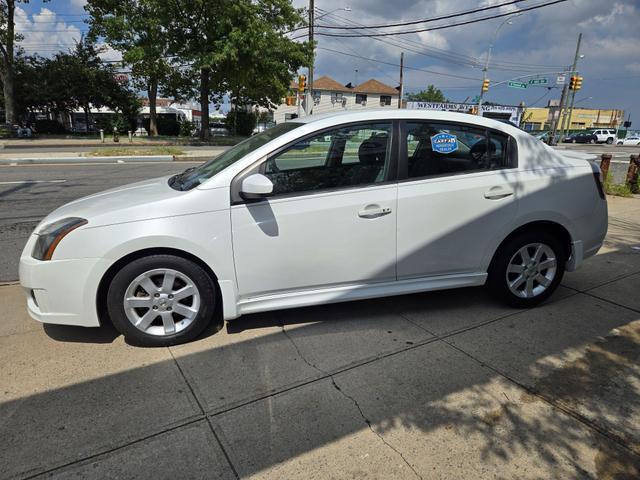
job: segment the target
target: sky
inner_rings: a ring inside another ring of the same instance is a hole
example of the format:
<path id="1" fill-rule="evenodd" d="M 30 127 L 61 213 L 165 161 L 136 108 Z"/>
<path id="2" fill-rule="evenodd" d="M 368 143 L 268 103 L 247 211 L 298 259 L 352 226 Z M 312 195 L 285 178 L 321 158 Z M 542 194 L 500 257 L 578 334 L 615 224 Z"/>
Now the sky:
<path id="1" fill-rule="evenodd" d="M 470 100 L 479 93 L 483 67 L 493 35 L 498 29 L 488 69 L 488 76 L 493 83 L 533 74 L 555 81 L 556 73 L 572 64 L 579 32 L 583 34 L 578 70 L 584 78 L 583 87 L 576 95 L 577 106 L 624 109 L 637 129 L 640 125 L 640 0 L 569 0 L 558 4 L 525 12 L 499 27 L 507 17 L 434 31 L 380 38 L 338 38 L 319 36 L 315 67 L 316 76 L 329 75 L 344 84 L 375 78 L 394 87 L 398 85 L 400 52 L 404 51 L 405 75 L 405 92 L 418 91 L 433 83 L 452 101 Z M 504 2 L 497 0 L 316 0 L 316 25 L 376 25 L 418 20 Z M 20 6 L 16 14 L 16 28 L 24 35 L 23 46 L 28 53 L 36 51 L 46 56 L 61 50 L 68 50 L 87 28 L 83 7 L 86 0 L 54 0 L 47 2 L 33 0 Z M 546 106 L 548 100 L 559 98 L 560 90 L 541 87 L 510 88 L 503 84 L 491 88 L 485 96 L 486 100 L 504 104 L 517 104 L 523 101 L 529 106 Z M 543 0 L 528 0 L 475 15 L 513 12 L 541 2 Z M 111 60 L 120 58 L 118 52 L 108 51 L 103 56 Z M 308 0 L 293 0 L 296 7 L 308 7 Z M 443 25 L 441 21 L 436 23 L 417 25 Z"/>

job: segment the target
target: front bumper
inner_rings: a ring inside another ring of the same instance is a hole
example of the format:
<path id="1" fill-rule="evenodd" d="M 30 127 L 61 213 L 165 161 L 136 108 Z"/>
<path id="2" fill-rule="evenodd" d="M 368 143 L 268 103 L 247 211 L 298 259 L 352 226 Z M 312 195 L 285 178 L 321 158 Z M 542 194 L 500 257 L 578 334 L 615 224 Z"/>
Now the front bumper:
<path id="1" fill-rule="evenodd" d="M 20 282 L 26 294 L 28 312 L 33 319 L 44 323 L 48 323 L 94 327 L 100 325 L 97 313 L 96 302 L 96 296 L 100 279 L 108 267 L 106 260 L 94 258 L 72 259 L 41 261 L 31 257 L 31 253 L 36 236 L 32 235 L 26 245 L 20 260 L 19 270 Z"/>

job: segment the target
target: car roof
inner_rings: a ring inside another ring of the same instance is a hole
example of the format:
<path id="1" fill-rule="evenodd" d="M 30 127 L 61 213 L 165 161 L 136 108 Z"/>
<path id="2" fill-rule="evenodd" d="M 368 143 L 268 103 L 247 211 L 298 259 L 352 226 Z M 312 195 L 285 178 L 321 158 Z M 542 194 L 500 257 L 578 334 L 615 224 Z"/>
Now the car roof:
<path id="1" fill-rule="evenodd" d="M 463 113 L 431 110 L 409 109 L 369 109 L 360 111 L 349 110 L 337 113 L 329 113 L 299 117 L 288 122 L 305 124 L 318 129 L 338 124 L 363 121 L 394 120 L 403 119 L 447 121 L 473 124 L 502 131 L 511 135 L 519 135 L 525 132 L 509 123 L 505 123 L 485 117 Z"/>

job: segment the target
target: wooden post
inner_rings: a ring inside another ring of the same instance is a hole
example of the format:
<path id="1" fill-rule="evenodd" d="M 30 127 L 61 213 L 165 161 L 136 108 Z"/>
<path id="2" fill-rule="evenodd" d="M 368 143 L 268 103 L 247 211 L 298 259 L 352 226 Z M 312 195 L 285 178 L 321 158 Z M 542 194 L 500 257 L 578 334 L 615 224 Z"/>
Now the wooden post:
<path id="1" fill-rule="evenodd" d="M 626 183 L 630 190 L 633 194 L 637 194 L 639 192 L 638 179 L 640 167 L 640 157 L 637 155 L 630 155 L 630 162 L 628 170 L 626 179 Z"/>
<path id="2" fill-rule="evenodd" d="M 603 177 L 603 181 L 606 182 L 610 165 L 610 164 L 612 158 L 612 154 L 606 153 L 601 154 L 601 159 L 600 168 L 602 172 Z"/>

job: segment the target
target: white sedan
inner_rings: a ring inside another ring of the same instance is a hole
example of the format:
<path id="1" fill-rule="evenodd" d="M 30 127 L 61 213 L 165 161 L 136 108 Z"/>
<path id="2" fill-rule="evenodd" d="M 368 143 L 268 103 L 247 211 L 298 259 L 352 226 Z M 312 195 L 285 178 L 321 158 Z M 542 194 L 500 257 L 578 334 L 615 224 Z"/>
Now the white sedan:
<path id="1" fill-rule="evenodd" d="M 155 346 L 175 344 L 196 338 L 218 314 L 228 321 L 248 313 L 440 289 L 485 285 L 499 298 L 516 307 L 531 307 L 545 300 L 557 287 L 565 270 L 572 271 L 601 247 L 607 228 L 607 206 L 598 167 L 585 160 L 565 156 L 515 127 L 485 118 L 463 114 L 429 111 L 383 110 L 304 118 L 278 125 L 248 139 L 206 163 L 175 176 L 144 181 L 79 199 L 55 210 L 38 225 L 28 241 L 20 260 L 20 280 L 26 293 L 28 310 L 33 318 L 42 322 L 95 327 L 109 321 L 133 343 Z"/>
<path id="2" fill-rule="evenodd" d="M 640 145 L 640 136 L 631 136 L 624 139 L 621 139 L 617 141 L 617 145 Z"/>

